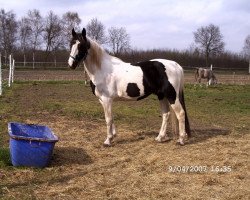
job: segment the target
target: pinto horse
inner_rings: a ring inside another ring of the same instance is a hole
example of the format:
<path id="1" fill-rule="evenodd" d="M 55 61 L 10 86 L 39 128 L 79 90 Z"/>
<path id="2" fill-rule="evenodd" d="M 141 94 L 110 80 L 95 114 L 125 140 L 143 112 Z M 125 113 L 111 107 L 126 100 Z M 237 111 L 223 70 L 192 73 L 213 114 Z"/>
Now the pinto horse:
<path id="1" fill-rule="evenodd" d="M 156 94 L 159 100 L 162 113 L 162 124 L 159 134 L 156 138 L 156 141 L 161 142 L 169 140 L 169 138 L 166 133 L 168 119 L 170 114 L 170 110 L 174 111 L 179 133 L 178 144 L 184 145 L 185 136 L 190 136 L 190 128 L 187 114 L 185 106 L 183 89 L 184 81 L 183 69 L 180 65 L 173 61 L 161 59 L 157 59 L 135 63 L 133 64 L 124 62 L 118 58 L 110 55 L 95 41 L 92 40 L 86 36 L 86 31 L 83 27 L 82 33 L 76 33 L 74 29 L 72 31 L 71 51 L 68 61 L 69 67 L 75 69 L 83 61 L 91 82 L 90 83 L 93 93 L 98 97 L 101 104 L 103 106 L 107 128 L 107 137 L 104 143 L 105 146 L 110 146 L 112 140 L 116 134 L 112 111 L 112 104 L 114 99 L 121 97 L 134 100 L 140 100 L 145 98 L 151 94 Z"/>
<path id="2" fill-rule="evenodd" d="M 201 83 L 201 80 L 202 78 L 207 79 L 207 86 L 215 84 L 217 84 L 217 80 L 212 70 L 210 69 L 200 68 L 196 68 L 195 73 L 195 81 L 199 83 Z"/>

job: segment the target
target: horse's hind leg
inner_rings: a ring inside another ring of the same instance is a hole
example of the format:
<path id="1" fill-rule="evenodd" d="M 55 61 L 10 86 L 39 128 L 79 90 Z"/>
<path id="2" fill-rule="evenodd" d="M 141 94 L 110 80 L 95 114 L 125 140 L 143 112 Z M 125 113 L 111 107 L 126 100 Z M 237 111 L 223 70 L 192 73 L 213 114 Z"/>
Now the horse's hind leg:
<path id="1" fill-rule="evenodd" d="M 165 98 L 161 100 L 160 101 L 160 106 L 162 113 L 162 123 L 161 128 L 159 134 L 155 139 L 155 140 L 159 142 L 163 142 L 168 140 L 170 139 L 167 135 L 166 133 L 167 129 L 167 124 L 170 113 L 169 104 L 166 98 Z"/>
<path id="2" fill-rule="evenodd" d="M 177 142 L 179 142 L 180 145 L 184 145 L 184 140 L 186 135 L 185 128 L 185 112 L 179 100 L 180 99 L 176 99 L 175 103 L 173 104 L 171 104 L 171 106 L 176 115 L 178 121 L 179 127 L 179 138 Z"/>

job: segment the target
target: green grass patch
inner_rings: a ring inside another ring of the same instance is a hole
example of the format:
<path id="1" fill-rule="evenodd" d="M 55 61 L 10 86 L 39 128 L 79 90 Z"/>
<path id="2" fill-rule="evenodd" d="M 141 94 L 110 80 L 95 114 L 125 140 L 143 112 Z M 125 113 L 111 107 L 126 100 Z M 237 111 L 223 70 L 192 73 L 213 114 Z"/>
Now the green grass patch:
<path id="1" fill-rule="evenodd" d="M 0 147 L 0 168 L 3 168 L 11 165 L 10 153 L 8 148 L 6 148 Z"/>
<path id="2" fill-rule="evenodd" d="M 249 120 L 244 117 L 250 115 L 250 85 L 219 85 L 211 87 L 203 87 L 191 85 L 186 85 L 185 95 L 187 103 L 187 109 L 193 119 L 199 120 L 203 122 L 208 122 L 212 124 L 225 125 L 229 127 L 233 127 L 236 123 L 240 126 L 245 126 L 249 125 Z"/>
<path id="3" fill-rule="evenodd" d="M 23 81 L 18 81 L 0 97 L 0 114 L 1 118 L 0 125 L 0 145 L 7 145 L 2 142 L 7 140 L 7 123 L 10 121 L 25 121 L 26 118 L 36 117 L 38 113 L 46 113 L 50 115 L 61 115 L 77 120 L 84 119 L 93 119 L 104 120 L 104 114 L 103 109 L 96 96 L 92 94 L 90 87 L 86 87 L 82 81 L 35 81 L 31 82 Z M 222 126 L 243 131 L 249 127 L 250 105 L 250 85 L 218 85 L 210 87 L 201 87 L 197 85 L 187 84 L 185 87 L 185 97 L 187 110 L 190 120 L 197 124 Z M 159 123 L 161 113 L 159 107 L 159 102 L 156 96 L 153 95 L 141 101 L 114 101 L 113 106 L 114 122 L 131 126 L 140 127 L 146 125 L 150 126 Z"/>

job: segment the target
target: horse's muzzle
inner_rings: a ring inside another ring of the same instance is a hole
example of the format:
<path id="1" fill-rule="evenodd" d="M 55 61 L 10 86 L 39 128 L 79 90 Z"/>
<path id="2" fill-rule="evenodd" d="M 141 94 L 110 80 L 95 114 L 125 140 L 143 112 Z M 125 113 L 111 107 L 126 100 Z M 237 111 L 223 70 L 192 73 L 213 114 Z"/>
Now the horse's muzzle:
<path id="1" fill-rule="evenodd" d="M 74 62 L 76 61 L 73 62 L 68 64 L 68 65 L 70 69 L 74 69 L 78 66 L 78 62 Z"/>
<path id="2" fill-rule="evenodd" d="M 76 65 L 74 65 L 70 66 L 69 64 L 69 68 L 73 70 L 78 66 Z"/>

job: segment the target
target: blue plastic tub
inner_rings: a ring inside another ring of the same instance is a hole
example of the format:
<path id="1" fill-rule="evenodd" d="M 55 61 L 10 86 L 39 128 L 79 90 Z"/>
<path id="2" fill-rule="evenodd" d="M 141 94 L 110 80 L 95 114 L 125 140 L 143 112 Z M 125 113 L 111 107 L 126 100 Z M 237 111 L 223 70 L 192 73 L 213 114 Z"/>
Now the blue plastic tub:
<path id="1" fill-rule="evenodd" d="M 58 137 L 51 131 L 51 129 L 46 126 L 37 125 L 29 124 L 25 124 L 13 122 L 8 123 L 8 128 L 10 139 L 10 149 L 11 159 L 13 166 L 20 166 L 33 167 L 42 168 L 47 166 L 50 162 L 52 156 L 55 143 L 58 141 Z"/>

